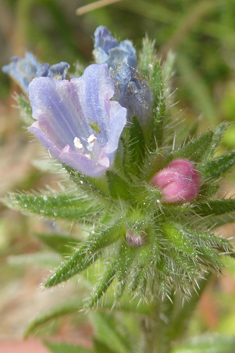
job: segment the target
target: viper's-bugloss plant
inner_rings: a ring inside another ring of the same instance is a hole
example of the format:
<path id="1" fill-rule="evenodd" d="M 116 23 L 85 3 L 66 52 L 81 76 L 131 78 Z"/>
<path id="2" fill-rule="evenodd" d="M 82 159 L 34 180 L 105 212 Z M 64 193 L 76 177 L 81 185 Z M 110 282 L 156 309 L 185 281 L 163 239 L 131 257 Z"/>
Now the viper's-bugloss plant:
<path id="1" fill-rule="evenodd" d="M 13 193 L 3 201 L 9 206 L 26 213 L 32 213 L 47 217 L 85 224 L 89 234 L 78 242 L 76 238 L 54 235 L 54 249 L 63 255 L 63 262 L 47 280 L 44 285 L 49 288 L 65 281 L 102 261 L 105 269 L 97 278 L 96 286 L 84 306 L 87 310 L 96 304 L 113 283 L 114 289 L 114 301 L 118 303 L 125 291 L 148 302 L 157 298 L 172 297 L 172 293 L 176 293 L 182 298 L 189 300 L 211 273 L 220 273 L 225 255 L 234 257 L 234 248 L 230 241 L 213 233 L 216 228 L 234 220 L 235 199 L 218 199 L 216 195 L 222 176 L 235 165 L 235 151 L 220 155 L 217 149 L 227 125 L 222 123 L 213 131 L 209 130 L 199 135 L 192 129 L 183 139 L 178 118 L 170 114 L 173 97 L 170 84 L 173 70 L 174 55 L 170 53 L 163 64 L 155 52 L 154 45 L 148 38 L 144 38 L 142 52 L 138 56 L 130 41 L 117 42 L 106 28 L 100 27 L 96 30 L 94 55 L 96 62 L 86 68 L 82 76 L 74 74 L 70 80 L 67 62 L 54 65 L 41 64 L 29 53 L 24 59 L 14 58 L 11 64 L 4 67 L 4 72 L 8 73 L 23 87 L 24 95 L 16 97 L 21 111 L 32 123 L 29 129 L 46 147 L 52 156 L 60 162 L 62 173 L 66 172 L 70 181 L 66 180 L 63 192 L 37 194 Z"/>

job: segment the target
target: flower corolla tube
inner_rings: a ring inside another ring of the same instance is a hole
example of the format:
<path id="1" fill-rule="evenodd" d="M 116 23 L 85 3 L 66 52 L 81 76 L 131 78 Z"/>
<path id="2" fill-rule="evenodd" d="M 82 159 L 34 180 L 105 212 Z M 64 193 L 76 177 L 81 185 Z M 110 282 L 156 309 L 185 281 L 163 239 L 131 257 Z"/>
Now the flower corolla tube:
<path id="1" fill-rule="evenodd" d="M 69 80 L 59 80 L 47 77 L 36 78 L 29 84 L 29 98 L 32 106 L 34 122 L 29 129 L 47 148 L 51 153 L 63 163 L 89 176 L 94 177 L 102 175 L 112 164 L 116 150 L 117 150 L 120 136 L 126 123 L 126 109 L 116 101 L 110 100 L 114 94 L 114 84 L 109 74 L 108 66 L 105 64 L 94 64 L 87 67 L 81 77 Z"/>
<path id="2" fill-rule="evenodd" d="M 12 57 L 10 64 L 6 65 L 2 67 L 3 72 L 11 76 L 11 78 L 17 82 L 25 93 L 28 94 L 28 90 L 29 84 L 34 78 L 39 77 L 53 77 L 59 79 L 65 79 L 67 71 L 71 65 L 65 62 L 58 63 L 51 66 L 47 63 L 41 64 L 37 61 L 34 55 L 26 51 L 25 58 L 21 58 L 17 56 Z"/>
<path id="3" fill-rule="evenodd" d="M 199 190 L 200 184 L 200 176 L 199 172 L 195 169 L 194 165 L 187 159 L 176 159 L 171 162 L 164 168 L 157 173 L 155 175 L 152 179 L 152 184 L 160 189 L 162 193 L 162 200 L 169 203 L 180 202 L 185 202 L 193 200 L 197 195 Z"/>
<path id="4" fill-rule="evenodd" d="M 95 49 L 93 51 L 94 56 L 97 63 L 107 63 L 109 67 L 115 68 L 119 64 L 122 62 L 128 63 L 127 64 L 135 69 L 137 64 L 136 52 L 132 44 L 129 40 L 125 40 L 120 43 L 112 36 L 110 32 L 107 28 L 103 26 L 99 26 L 96 30 L 94 34 L 95 41 L 94 45 Z"/>

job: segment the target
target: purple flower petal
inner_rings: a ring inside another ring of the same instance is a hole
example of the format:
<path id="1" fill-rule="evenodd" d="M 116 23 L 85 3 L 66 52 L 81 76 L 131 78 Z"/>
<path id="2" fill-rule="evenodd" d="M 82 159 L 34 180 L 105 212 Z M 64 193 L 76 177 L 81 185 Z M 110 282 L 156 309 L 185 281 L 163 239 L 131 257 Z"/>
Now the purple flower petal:
<path id="1" fill-rule="evenodd" d="M 126 123 L 126 109 L 122 107 L 118 102 L 110 101 L 114 93 L 114 84 L 109 75 L 108 66 L 95 64 L 89 66 L 81 77 L 70 80 L 72 81 L 63 80 L 63 81 L 45 77 L 37 78 L 32 81 L 29 86 L 29 96 L 33 110 L 33 117 L 38 121 L 29 128 L 43 143 L 50 151 L 53 154 L 63 162 L 77 169 L 83 173 L 92 176 L 97 176 L 103 174 L 107 168 L 111 166 L 115 152 L 118 147 L 119 138 Z"/>
<path id="2" fill-rule="evenodd" d="M 58 63 L 51 66 L 47 63 L 41 64 L 37 61 L 33 54 L 26 52 L 25 57 L 26 58 L 14 57 L 10 60 L 13 61 L 8 65 L 2 67 L 3 72 L 10 75 L 21 87 L 24 92 L 28 95 L 28 91 L 29 83 L 36 77 L 54 77 L 58 79 L 65 79 L 67 71 L 71 65 L 65 62 Z"/>
<path id="3" fill-rule="evenodd" d="M 124 62 L 132 67 L 136 68 L 137 62 L 136 56 L 136 52 L 132 44 L 129 40 L 125 40 L 120 43 L 118 43 L 116 39 L 112 36 L 110 31 L 104 26 L 99 26 L 96 30 L 94 34 L 95 40 L 94 46 L 95 48 L 93 52 L 95 58 L 97 63 L 107 63 L 109 67 L 115 68 L 120 63 Z"/>
<path id="4" fill-rule="evenodd" d="M 136 116 L 144 129 L 147 126 L 150 120 L 151 109 L 152 105 L 152 93 L 147 83 L 138 73 L 135 69 L 123 62 L 114 70 L 110 68 L 110 74 L 116 84 L 116 88 L 114 97 L 123 107 L 127 108 L 128 115 L 126 120 L 131 121 L 132 117 Z"/>

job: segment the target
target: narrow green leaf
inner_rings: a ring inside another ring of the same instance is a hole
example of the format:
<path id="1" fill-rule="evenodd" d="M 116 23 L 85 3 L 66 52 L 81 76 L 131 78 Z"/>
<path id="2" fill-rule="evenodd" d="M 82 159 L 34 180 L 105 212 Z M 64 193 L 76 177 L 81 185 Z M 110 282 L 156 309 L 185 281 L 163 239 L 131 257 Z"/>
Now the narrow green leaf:
<path id="1" fill-rule="evenodd" d="M 124 179 L 114 172 L 110 170 L 107 170 L 106 173 L 108 181 L 110 192 L 111 196 L 115 199 L 121 198 L 122 199 L 127 200 L 130 198 L 131 192 L 130 194 L 131 188 L 127 181 L 124 180 Z"/>
<path id="2" fill-rule="evenodd" d="M 9 207 L 28 213 L 33 213 L 49 217 L 77 221 L 83 220 L 84 221 L 92 222 L 94 218 L 101 213 L 103 207 L 99 204 L 95 203 L 91 200 L 86 197 L 80 197 L 75 194 L 56 194 L 51 195 L 38 195 L 40 196 L 25 194 L 11 194 L 7 199 L 3 200 Z"/>
<path id="3" fill-rule="evenodd" d="M 28 338 L 31 335 L 39 328 L 45 324 L 51 321 L 64 315 L 70 314 L 76 312 L 78 312 L 81 308 L 83 304 L 82 301 L 80 301 L 76 299 L 77 300 L 70 300 L 63 304 L 55 308 L 53 308 L 45 312 L 40 314 L 35 318 L 33 319 L 26 329 L 26 330 L 24 334 L 24 338 Z"/>
<path id="4" fill-rule="evenodd" d="M 109 191 L 107 182 L 105 178 L 105 176 L 98 178 L 92 178 L 80 173 L 79 171 L 72 168 L 66 165 L 63 165 L 66 171 L 68 172 L 71 179 L 79 188 L 81 190 L 93 198 L 95 197 L 101 201 L 102 201 L 102 203 L 110 204 L 109 197 Z"/>
<path id="5" fill-rule="evenodd" d="M 203 336 L 196 337 L 181 344 L 173 349 L 172 353 L 213 353 L 232 353 L 234 352 L 235 342 L 235 336 L 227 336 L 207 334 Z"/>
<path id="6" fill-rule="evenodd" d="M 207 246 L 203 245 L 199 245 L 197 250 L 200 254 L 201 264 L 212 269 L 212 270 L 219 271 L 222 265 L 222 260 L 216 252 L 216 251 Z"/>
<path id="7" fill-rule="evenodd" d="M 133 353 L 133 351 L 129 346 L 127 339 L 123 335 L 119 333 L 118 329 L 121 325 L 117 325 L 111 317 L 102 313 L 94 312 L 92 312 L 92 320 L 99 340 L 103 342 L 106 345 L 112 350 L 113 350 L 117 353 Z"/>
<path id="8" fill-rule="evenodd" d="M 232 167 L 234 166 L 235 162 L 235 151 L 233 151 L 229 153 L 221 156 L 217 158 L 204 163 L 201 166 L 201 170 L 205 178 L 209 179 L 211 180 L 220 178 L 220 177 Z"/>
<path id="9" fill-rule="evenodd" d="M 82 242 L 78 239 L 70 236 L 60 234 L 52 233 L 35 233 L 34 235 L 53 250 L 62 255 L 63 256 L 65 256 L 74 252 L 74 248 L 79 246 L 80 242 Z"/>
<path id="10" fill-rule="evenodd" d="M 212 215 L 221 215 L 235 211 L 235 199 L 225 199 L 221 200 L 214 200 L 205 202 L 201 202 L 196 205 L 192 207 L 192 211 L 194 212 L 201 217 L 204 217 Z"/>
<path id="11" fill-rule="evenodd" d="M 108 268 L 104 274 L 102 279 L 101 279 L 94 292 L 90 300 L 84 306 L 85 309 L 88 309 L 93 307 L 105 293 L 108 289 L 115 277 L 115 276 L 117 269 L 117 263 L 116 258 L 108 267 Z"/>
<path id="12" fill-rule="evenodd" d="M 138 66 L 138 69 L 143 75 L 148 76 L 149 70 L 150 64 L 151 66 L 153 62 L 156 61 L 156 55 L 154 47 L 155 43 L 155 42 L 151 40 L 146 36 L 143 40 L 143 45 L 142 50 L 140 54 Z"/>
<path id="13" fill-rule="evenodd" d="M 141 171 L 145 154 L 145 139 L 142 127 L 140 123 L 136 117 L 133 117 L 129 128 L 128 131 L 127 137 L 124 143 L 125 144 L 124 163 L 124 169 L 128 175 L 130 173 L 135 175 L 139 175 Z"/>
<path id="14" fill-rule="evenodd" d="M 181 227 L 177 227 L 177 224 L 166 222 L 165 222 L 163 226 L 164 236 L 166 236 L 166 238 L 170 240 L 170 242 L 174 245 L 177 250 L 185 254 L 190 257 L 195 257 L 195 250 L 190 240 L 187 235 L 187 234 Z"/>
<path id="15" fill-rule="evenodd" d="M 166 99 L 165 95 L 163 79 L 162 74 L 160 63 L 157 61 L 152 64 L 150 68 L 149 80 L 149 84 L 153 95 L 153 101 L 152 105 L 154 122 L 152 129 L 152 134 L 151 139 L 153 149 L 157 148 L 155 142 L 157 142 L 157 147 L 161 147 L 163 142 L 164 136 L 164 117 L 166 109 Z"/>
<path id="16" fill-rule="evenodd" d="M 227 224 L 235 221 L 235 212 L 231 212 L 226 214 L 215 216 L 209 216 L 204 218 L 200 220 L 201 224 L 202 224 L 208 228 L 212 229 L 212 230 Z"/>
<path id="17" fill-rule="evenodd" d="M 225 132 L 228 127 L 228 123 L 223 123 L 219 125 L 218 125 L 214 131 L 214 134 L 212 139 L 211 144 L 204 156 L 203 160 L 206 160 L 212 158 L 215 151 L 215 150 L 221 141 L 222 138 Z"/>
<path id="18" fill-rule="evenodd" d="M 80 346 L 64 343 L 60 343 L 44 342 L 45 346 L 53 353 L 92 353 L 93 351 L 87 348 Z"/>
<path id="19" fill-rule="evenodd" d="M 101 341 L 95 338 L 93 340 L 94 345 L 94 349 L 95 353 L 116 353 L 116 351 L 114 350 L 112 350 L 106 345 Z"/>
<path id="20" fill-rule="evenodd" d="M 210 233 L 209 234 L 205 233 L 201 233 L 197 235 L 198 237 L 199 242 L 201 242 L 203 241 L 205 245 L 210 247 L 211 248 L 216 250 L 220 253 L 232 256 L 233 258 L 235 255 L 235 251 L 234 247 L 230 242 L 229 240 L 225 239 Z"/>
<path id="21" fill-rule="evenodd" d="M 45 287 L 50 287 L 67 280 L 76 274 L 84 270 L 97 260 L 96 259 L 101 255 L 100 250 L 110 245 L 117 240 L 119 236 L 123 235 L 124 228 L 121 222 L 118 222 L 108 228 L 103 226 L 103 230 L 95 233 L 91 235 L 85 243 L 79 250 L 74 253 L 70 260 L 65 263 L 51 276 L 49 278 L 45 284 Z"/>
<path id="22" fill-rule="evenodd" d="M 187 158 L 191 160 L 192 161 L 199 162 L 210 146 L 214 135 L 213 131 L 209 131 L 204 133 L 196 139 L 193 140 L 183 147 L 176 151 L 172 152 L 168 159 L 167 158 L 167 163 L 173 159 L 178 158 Z"/>
<path id="23" fill-rule="evenodd" d="M 61 258 L 58 254 L 44 251 L 46 252 L 40 252 L 31 254 L 13 255 L 9 256 L 8 259 L 8 263 L 15 266 L 30 266 L 34 265 L 46 267 L 58 266 L 61 262 Z"/>
<path id="24" fill-rule="evenodd" d="M 126 285 L 128 281 L 129 276 L 131 272 L 131 266 L 137 254 L 137 253 L 136 249 L 129 246 L 124 242 L 121 244 L 117 263 L 117 275 L 119 283 L 118 292 L 117 290 L 116 296 L 116 300 L 120 299 L 123 294 Z"/>
<path id="25" fill-rule="evenodd" d="M 21 96 L 17 96 L 16 99 L 17 103 L 19 104 L 19 108 L 21 113 L 21 116 L 26 124 L 29 125 L 36 121 L 32 118 L 32 108 L 30 104 L 26 99 Z"/>

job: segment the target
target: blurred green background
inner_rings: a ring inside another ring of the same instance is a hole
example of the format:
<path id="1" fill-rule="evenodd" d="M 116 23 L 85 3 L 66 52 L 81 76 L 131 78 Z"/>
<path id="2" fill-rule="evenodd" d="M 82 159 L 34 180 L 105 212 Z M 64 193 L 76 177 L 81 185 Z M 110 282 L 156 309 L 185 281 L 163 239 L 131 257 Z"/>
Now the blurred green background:
<path id="1" fill-rule="evenodd" d="M 172 88 L 176 105 L 172 107 L 172 115 L 184 118 L 187 130 L 198 120 L 201 129 L 213 128 L 223 120 L 228 120 L 231 124 L 224 138 L 222 148 L 235 148 L 235 0 L 121 0 L 108 6 L 77 16 L 76 9 L 92 2 L 79 0 L 0 0 L 0 66 L 7 64 L 13 55 L 24 56 L 25 50 L 34 53 L 39 61 L 52 64 L 62 61 L 70 63 L 73 72 L 75 63 L 86 65 L 92 62 L 93 34 L 97 26 L 104 25 L 108 27 L 114 36 L 121 40 L 128 39 L 132 40 L 137 50 L 141 49 L 142 39 L 146 34 L 155 41 L 158 54 L 163 61 L 170 49 L 175 53 L 175 72 L 172 82 Z M 52 228 L 56 226 L 36 217 L 28 218 L 0 205 L 0 265 L 2 269 L 0 277 L 0 314 L 4 323 L 0 324 L 0 338 L 20 336 L 29 318 L 51 304 L 47 297 L 41 306 L 37 305 L 39 296 L 37 287 L 48 272 L 27 266 L 14 266 L 8 259 L 9 255 L 30 254 L 45 250 L 39 241 L 32 236 L 33 232 Z M 46 155 L 37 143 L 30 144 L 31 139 L 19 117 L 18 111 L 14 106 L 14 91 L 20 92 L 13 82 L 0 71 L 0 171 L 0 195 L 4 195 L 9 191 L 34 189 L 39 190 L 47 185 L 55 189 L 58 188 L 56 182 L 62 180 L 60 175 L 39 172 L 31 161 Z M 212 330 L 235 335 L 235 265 L 231 262 L 224 272 L 226 276 L 214 280 L 205 295 L 190 329 L 192 333 L 197 333 Z M 62 322 L 53 332 L 61 336 L 61 330 L 71 334 L 74 323 Z M 231 175 L 221 189 L 221 193 L 229 189 L 231 196 L 235 191 L 234 182 L 235 178 Z M 231 224 L 223 232 L 228 236 L 233 236 L 234 228 Z"/>

